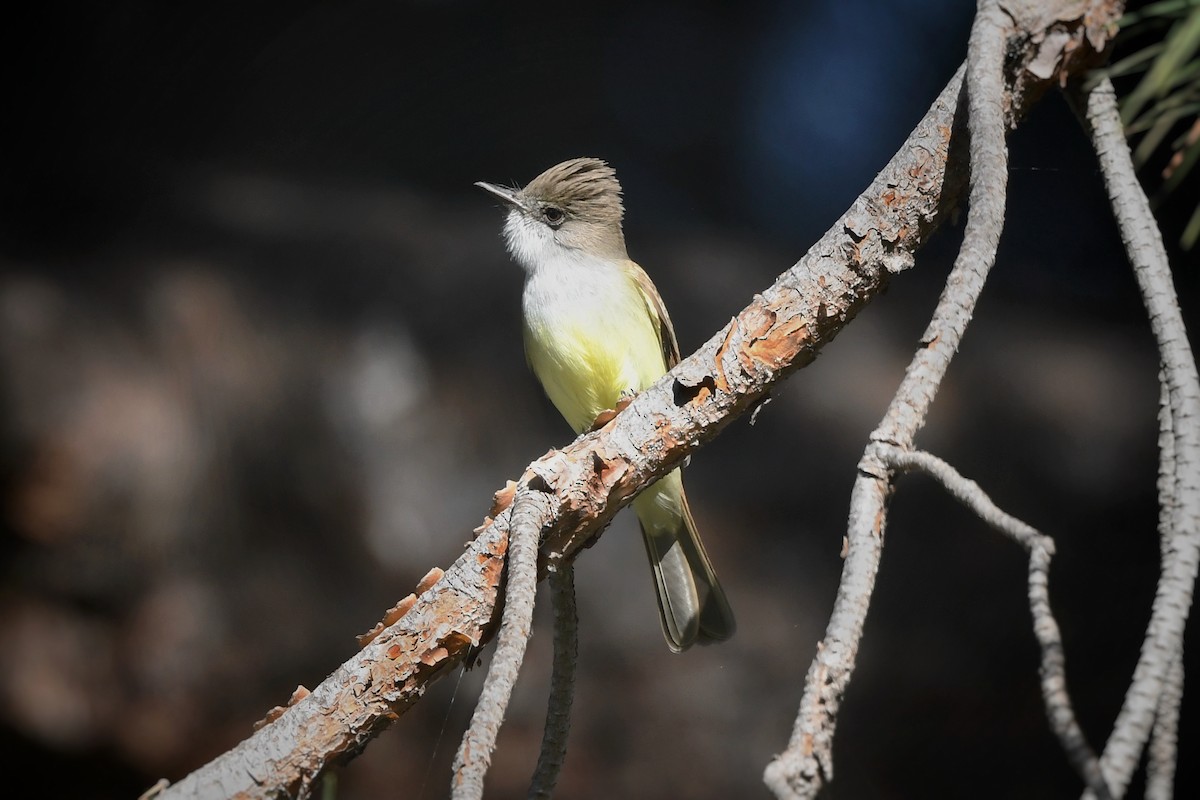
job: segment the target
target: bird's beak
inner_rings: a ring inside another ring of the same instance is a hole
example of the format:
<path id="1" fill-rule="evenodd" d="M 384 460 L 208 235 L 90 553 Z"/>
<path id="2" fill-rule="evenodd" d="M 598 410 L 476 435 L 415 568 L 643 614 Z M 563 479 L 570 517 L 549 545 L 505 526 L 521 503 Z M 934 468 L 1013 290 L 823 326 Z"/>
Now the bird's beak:
<path id="1" fill-rule="evenodd" d="M 474 185 L 490 193 L 498 198 L 506 204 L 521 210 L 526 210 L 526 204 L 520 199 L 516 190 L 481 181 L 474 184 Z"/>

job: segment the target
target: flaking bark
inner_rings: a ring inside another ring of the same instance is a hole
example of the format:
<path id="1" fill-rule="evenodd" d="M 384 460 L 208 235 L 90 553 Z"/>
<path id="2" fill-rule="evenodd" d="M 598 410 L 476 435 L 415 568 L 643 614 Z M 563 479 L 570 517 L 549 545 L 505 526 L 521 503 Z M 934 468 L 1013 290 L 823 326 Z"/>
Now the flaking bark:
<path id="1" fill-rule="evenodd" d="M 863 307 L 884 291 L 891 277 L 912 266 L 914 255 L 962 196 L 966 173 L 957 118 L 963 72 L 959 70 L 893 159 L 848 210 L 802 258 L 697 351 L 637 398 L 609 424 L 536 461 L 521 482 L 536 481 L 546 490 L 541 558 L 551 561 L 572 560 L 640 490 L 765 399 L 776 383 L 811 361 Z M 155 795 L 161 798 L 307 796 L 324 771 L 351 758 L 472 649 L 490 640 L 498 619 L 496 606 L 509 531 L 505 514 L 487 519 L 461 557 L 397 620 L 305 697 L 236 747 Z M 1097 62 L 1121 7 L 1120 2 L 1039 2 L 1031 12 L 1015 7 L 1006 73 L 1005 126 L 1011 126 L 1044 92 Z"/>

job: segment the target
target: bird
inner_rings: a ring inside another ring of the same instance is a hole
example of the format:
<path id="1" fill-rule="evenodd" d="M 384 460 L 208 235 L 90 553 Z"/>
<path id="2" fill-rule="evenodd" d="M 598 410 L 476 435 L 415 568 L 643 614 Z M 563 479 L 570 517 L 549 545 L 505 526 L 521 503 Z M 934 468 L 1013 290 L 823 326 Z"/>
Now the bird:
<path id="1" fill-rule="evenodd" d="M 475 184 L 500 200 L 507 211 L 502 233 L 509 253 L 526 274 L 522 295 L 523 337 L 528 364 L 555 407 L 577 434 L 585 432 L 653 383 L 680 360 L 679 345 L 664 302 L 647 273 L 628 256 L 623 229 L 623 193 L 614 169 L 600 158 L 574 158 L 548 168 L 523 187 L 511 188 L 481 181 Z M 645 489 L 632 503 L 640 525 L 652 573 L 664 636 L 672 652 L 729 639 L 737 628 L 733 612 L 699 536 L 678 467 Z"/>

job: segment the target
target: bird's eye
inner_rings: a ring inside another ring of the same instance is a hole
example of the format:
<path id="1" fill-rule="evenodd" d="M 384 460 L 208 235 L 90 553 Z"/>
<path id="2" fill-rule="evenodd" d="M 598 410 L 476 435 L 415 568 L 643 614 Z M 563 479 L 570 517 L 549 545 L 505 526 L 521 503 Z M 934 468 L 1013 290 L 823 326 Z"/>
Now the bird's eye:
<path id="1" fill-rule="evenodd" d="M 552 227 L 556 228 L 561 225 L 565 218 L 565 214 L 562 209 L 555 206 L 547 206 L 543 208 L 543 215 L 547 223 Z"/>

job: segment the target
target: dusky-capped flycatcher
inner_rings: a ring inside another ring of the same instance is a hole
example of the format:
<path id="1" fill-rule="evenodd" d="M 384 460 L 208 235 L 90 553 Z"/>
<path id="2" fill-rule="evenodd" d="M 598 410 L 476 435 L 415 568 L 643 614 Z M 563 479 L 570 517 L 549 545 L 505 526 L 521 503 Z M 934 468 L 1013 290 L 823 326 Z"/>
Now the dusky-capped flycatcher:
<path id="1" fill-rule="evenodd" d="M 512 189 L 484 182 L 475 184 L 499 198 L 509 208 L 503 231 L 508 250 L 526 273 L 523 295 L 524 342 L 528 362 L 554 405 L 578 434 L 588 430 L 603 412 L 617 408 L 619 402 L 650 386 L 680 359 L 677 340 L 663 301 L 647 274 L 627 254 L 622 226 L 623 210 L 620 186 L 612 168 L 599 159 L 580 157 L 549 168 L 523 188 Z M 736 630 L 733 614 L 696 530 L 683 487 L 679 468 L 643 491 L 633 502 L 653 572 L 664 634 L 671 649 L 677 653 L 694 644 L 727 640 Z"/>

